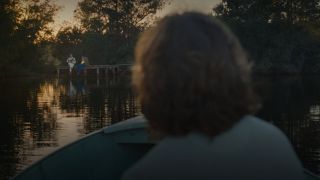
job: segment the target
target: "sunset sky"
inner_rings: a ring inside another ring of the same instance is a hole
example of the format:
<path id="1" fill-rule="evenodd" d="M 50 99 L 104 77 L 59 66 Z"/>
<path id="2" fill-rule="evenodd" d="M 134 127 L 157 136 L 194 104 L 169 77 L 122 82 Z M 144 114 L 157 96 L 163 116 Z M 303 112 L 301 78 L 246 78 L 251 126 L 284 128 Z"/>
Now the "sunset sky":
<path id="1" fill-rule="evenodd" d="M 160 15 L 164 15 L 169 13 L 178 11 L 178 12 L 186 10 L 195 10 L 205 12 L 210 12 L 213 7 L 222 0 L 172 0 L 172 3 L 166 7 L 158 14 Z M 73 13 L 76 8 L 77 4 L 80 0 L 56 0 L 56 3 L 60 6 L 62 6 L 62 8 L 58 14 L 57 17 L 55 25 L 55 29 L 59 29 L 63 24 L 64 22 L 68 22 L 71 23 L 74 21 L 73 17 Z"/>

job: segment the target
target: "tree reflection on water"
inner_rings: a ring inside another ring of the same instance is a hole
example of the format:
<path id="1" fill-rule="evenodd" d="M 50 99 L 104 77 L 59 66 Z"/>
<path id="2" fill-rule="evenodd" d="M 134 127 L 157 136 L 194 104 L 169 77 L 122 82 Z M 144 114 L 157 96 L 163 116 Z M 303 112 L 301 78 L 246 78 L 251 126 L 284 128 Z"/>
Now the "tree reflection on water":
<path id="1" fill-rule="evenodd" d="M 13 79 L 0 82 L 0 152 L 0 179 L 6 179 L 14 175 L 28 165 L 58 148 L 91 132 L 114 123 L 121 121 L 139 114 L 141 109 L 136 100 L 130 86 L 130 78 L 94 79 Z M 305 167 L 319 174 L 320 156 L 320 84 L 319 77 L 260 77 L 255 79 L 257 89 L 262 98 L 264 106 L 257 115 L 273 123 L 284 131 L 293 144 Z"/>
<path id="2" fill-rule="evenodd" d="M 0 99 L 0 106 L 1 110 L 0 117 L 0 179 L 5 179 L 15 174 L 23 168 L 56 149 L 86 134 L 119 121 L 135 116 L 139 114 L 139 108 L 130 87 L 130 83 L 128 78 L 115 78 L 113 79 L 53 79 L 49 80 L 29 79 L 10 80 L 1 82 Z"/>
<path id="3" fill-rule="evenodd" d="M 320 82 L 318 76 L 311 76 L 303 77 L 297 76 L 299 77 L 289 77 L 281 78 L 277 77 L 261 78 L 259 80 L 258 88 L 260 93 L 263 98 L 264 106 L 258 115 L 263 118 L 270 121 L 280 128 L 285 133 L 292 143 L 299 157 L 306 168 L 320 175 Z"/>

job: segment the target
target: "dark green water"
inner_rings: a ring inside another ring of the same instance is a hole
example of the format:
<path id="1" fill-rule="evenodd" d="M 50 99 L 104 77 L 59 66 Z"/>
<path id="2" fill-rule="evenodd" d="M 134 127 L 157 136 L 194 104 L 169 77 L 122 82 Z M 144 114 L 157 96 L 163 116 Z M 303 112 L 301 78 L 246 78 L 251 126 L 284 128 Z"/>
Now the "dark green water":
<path id="1" fill-rule="evenodd" d="M 140 114 L 140 108 L 131 89 L 129 79 L 120 78 L 118 79 L 76 79 L 72 80 L 64 79 L 12 79 L 0 82 L 0 179 L 7 179 L 19 172 L 23 168 L 56 149 L 93 131 L 136 115 Z M 320 173 L 320 77 L 261 77 L 256 79 L 257 89 L 264 103 L 264 107 L 257 115 L 273 123 L 285 132 L 293 144 L 301 160 L 306 168 L 318 174 Z"/>

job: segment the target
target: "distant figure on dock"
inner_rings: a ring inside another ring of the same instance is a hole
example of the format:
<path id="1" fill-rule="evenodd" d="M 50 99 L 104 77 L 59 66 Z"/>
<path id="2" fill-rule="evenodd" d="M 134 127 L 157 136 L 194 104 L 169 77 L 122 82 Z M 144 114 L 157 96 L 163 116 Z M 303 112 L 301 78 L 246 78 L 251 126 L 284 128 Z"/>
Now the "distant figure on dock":
<path id="1" fill-rule="evenodd" d="M 84 64 L 89 65 L 89 62 L 88 57 L 84 56 L 82 56 L 81 59 L 82 62 L 84 62 Z"/>
<path id="2" fill-rule="evenodd" d="M 68 63 L 69 67 L 69 72 L 71 75 L 72 71 L 72 70 L 75 64 L 76 64 L 76 60 L 73 56 L 71 53 L 66 62 Z"/>
<path id="3" fill-rule="evenodd" d="M 81 58 L 81 63 L 77 65 L 76 69 L 77 71 L 77 75 L 79 76 L 85 69 L 87 64 L 86 61 L 87 58 L 83 56 Z"/>
<path id="4" fill-rule="evenodd" d="M 238 180 L 300 180 L 305 179 L 302 166 L 289 140 L 278 128 L 271 124 L 254 116 L 260 106 L 253 89 L 251 74 L 252 63 L 248 61 L 246 54 L 238 40 L 226 26 L 212 16 L 191 12 L 168 16 L 159 21 L 157 25 L 144 32 L 138 41 L 135 51 L 135 63 L 133 69 L 133 84 L 141 104 L 143 114 L 148 122 L 151 135 L 158 138 L 158 143 L 141 159 L 124 173 L 123 180 Z"/>

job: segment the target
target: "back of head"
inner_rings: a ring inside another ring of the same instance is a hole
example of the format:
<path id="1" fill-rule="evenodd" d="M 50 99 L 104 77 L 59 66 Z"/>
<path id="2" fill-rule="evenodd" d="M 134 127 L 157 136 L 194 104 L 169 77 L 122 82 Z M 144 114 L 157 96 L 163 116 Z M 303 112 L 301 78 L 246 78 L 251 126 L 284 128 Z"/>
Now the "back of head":
<path id="1" fill-rule="evenodd" d="M 166 134 L 175 135 L 182 135 L 195 131 L 211 136 L 218 134 L 229 128 L 243 116 L 254 112 L 257 106 L 251 86 L 251 80 L 250 75 L 251 67 L 240 44 L 234 35 L 222 24 L 217 20 L 212 17 L 198 13 L 189 12 L 188 13 L 173 15 L 163 18 L 156 26 L 144 32 L 140 38 L 136 47 L 135 58 L 135 63 L 133 71 L 133 83 L 142 106 L 142 110 L 153 130 Z"/>

